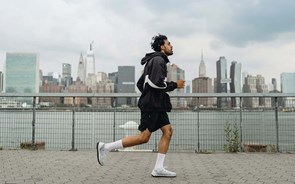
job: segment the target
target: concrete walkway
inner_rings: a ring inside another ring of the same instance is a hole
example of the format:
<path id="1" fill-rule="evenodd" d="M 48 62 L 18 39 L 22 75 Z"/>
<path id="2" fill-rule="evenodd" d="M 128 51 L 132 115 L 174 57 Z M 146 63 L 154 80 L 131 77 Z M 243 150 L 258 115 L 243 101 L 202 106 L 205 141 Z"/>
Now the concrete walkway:
<path id="1" fill-rule="evenodd" d="M 275 183 L 284 184 L 295 184 L 295 154 L 277 154 L 257 153 L 253 154 L 245 153 L 231 154 L 221 153 L 207 154 L 185 153 L 176 153 L 172 152 L 168 153 L 165 163 L 171 170 L 177 173 L 177 178 L 153 178 L 150 174 L 154 165 L 156 157 L 156 153 L 146 152 L 110 152 L 106 160 L 105 166 L 102 167 L 97 163 L 95 150 L 79 151 L 74 152 L 68 151 L 51 151 L 7 150 L 0 150 L 0 183 L 15 183 L 26 183 L 24 184 L 43 183 L 51 184 L 54 183 L 93 184 L 97 183 L 104 184 L 148 184 L 152 183 L 163 184 L 167 183 L 184 184 L 195 184 L 202 183 L 210 184 L 219 183 L 228 184 L 232 183 L 267 184 Z"/>

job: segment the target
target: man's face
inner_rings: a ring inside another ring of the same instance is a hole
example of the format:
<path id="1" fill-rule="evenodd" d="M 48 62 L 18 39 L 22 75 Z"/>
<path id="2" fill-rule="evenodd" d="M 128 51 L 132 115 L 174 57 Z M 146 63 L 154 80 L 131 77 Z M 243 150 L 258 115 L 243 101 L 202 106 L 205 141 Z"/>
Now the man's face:
<path id="1" fill-rule="evenodd" d="M 162 52 L 167 56 L 173 55 L 173 47 L 171 43 L 167 40 L 164 40 L 164 45 L 161 46 L 161 52 Z"/>

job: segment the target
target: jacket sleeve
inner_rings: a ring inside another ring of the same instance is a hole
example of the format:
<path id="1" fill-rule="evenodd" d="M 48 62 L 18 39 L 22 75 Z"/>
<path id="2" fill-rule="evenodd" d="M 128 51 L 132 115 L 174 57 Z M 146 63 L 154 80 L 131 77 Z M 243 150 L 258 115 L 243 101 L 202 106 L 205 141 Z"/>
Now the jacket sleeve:
<path id="1" fill-rule="evenodd" d="M 139 92 L 143 92 L 144 81 L 144 77 L 145 77 L 144 73 L 143 73 L 137 82 L 137 88 L 141 91 Z"/>
<path id="2" fill-rule="evenodd" d="M 172 82 L 167 82 L 167 67 L 166 63 L 162 57 L 158 56 L 154 58 L 153 57 L 153 61 L 149 63 L 151 63 L 150 73 L 151 74 L 146 76 L 146 82 L 153 88 L 161 90 L 164 90 L 165 92 L 172 91 L 177 88 L 177 86 L 176 82 L 170 81 Z"/>

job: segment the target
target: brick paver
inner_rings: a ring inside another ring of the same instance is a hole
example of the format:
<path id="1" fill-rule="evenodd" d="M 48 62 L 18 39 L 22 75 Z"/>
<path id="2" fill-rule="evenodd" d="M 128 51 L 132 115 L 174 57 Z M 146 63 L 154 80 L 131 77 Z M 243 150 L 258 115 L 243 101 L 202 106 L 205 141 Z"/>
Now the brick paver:
<path id="1" fill-rule="evenodd" d="M 156 159 L 156 153 L 146 152 L 110 152 L 106 160 L 105 166 L 101 167 L 97 162 L 96 157 L 96 153 L 94 150 L 80 151 L 51 151 L 7 150 L 0 150 L 0 183 L 7 183 L 44 184 L 58 183 L 89 184 L 99 183 L 112 184 L 148 184 L 152 183 L 163 184 L 167 183 L 184 184 L 213 183 L 228 184 L 232 183 L 267 184 L 272 183 L 295 184 L 295 154 L 279 154 L 257 153 L 253 154 L 245 153 L 230 154 L 224 153 L 203 154 L 189 153 L 180 153 L 172 152 L 168 153 L 164 164 L 177 173 L 177 178 L 154 178 L 150 175 Z"/>

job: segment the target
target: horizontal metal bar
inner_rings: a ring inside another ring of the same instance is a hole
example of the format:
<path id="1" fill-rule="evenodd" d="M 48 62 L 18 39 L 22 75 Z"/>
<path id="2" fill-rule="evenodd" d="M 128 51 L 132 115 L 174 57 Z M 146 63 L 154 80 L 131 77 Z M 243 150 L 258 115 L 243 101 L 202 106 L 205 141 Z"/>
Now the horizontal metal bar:
<path id="1" fill-rule="evenodd" d="M 114 97 L 118 98 L 123 97 L 140 97 L 141 93 L 0 93 L 0 97 Z M 183 97 L 187 98 L 192 97 L 244 97 L 295 97 L 295 93 L 173 93 L 168 95 L 170 95 L 170 97 Z"/>

